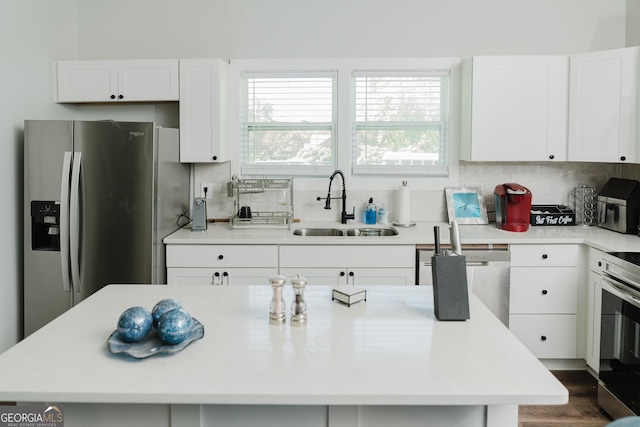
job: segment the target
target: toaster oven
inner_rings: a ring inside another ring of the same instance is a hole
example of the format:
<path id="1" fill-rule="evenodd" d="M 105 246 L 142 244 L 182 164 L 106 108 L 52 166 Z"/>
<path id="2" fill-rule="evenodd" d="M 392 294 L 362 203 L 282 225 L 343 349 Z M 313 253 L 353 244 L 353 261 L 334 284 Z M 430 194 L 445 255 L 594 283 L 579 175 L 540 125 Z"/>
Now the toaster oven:
<path id="1" fill-rule="evenodd" d="M 611 178 L 605 185 L 599 193 L 597 199 L 597 204 L 598 226 L 603 228 L 622 233 L 630 234 L 634 234 L 638 233 L 638 223 L 640 211 L 640 182 L 635 180 L 616 178 Z"/>

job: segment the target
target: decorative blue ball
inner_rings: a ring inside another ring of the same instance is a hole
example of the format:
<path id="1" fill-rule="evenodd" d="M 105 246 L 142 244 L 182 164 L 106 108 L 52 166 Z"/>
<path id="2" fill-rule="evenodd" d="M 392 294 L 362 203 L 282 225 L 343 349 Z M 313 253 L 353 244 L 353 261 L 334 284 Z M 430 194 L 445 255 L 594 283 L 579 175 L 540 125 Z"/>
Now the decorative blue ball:
<path id="1" fill-rule="evenodd" d="M 148 310 L 142 307 L 136 306 L 128 309 L 123 312 L 118 320 L 117 331 L 123 341 L 131 343 L 140 341 L 149 333 L 152 327 L 152 315 Z"/>
<path id="2" fill-rule="evenodd" d="M 190 335 L 193 322 L 190 314 L 182 308 L 178 308 L 167 312 L 161 317 L 158 323 L 158 333 L 163 342 L 172 345 L 178 344 L 185 340 Z"/>
<path id="3" fill-rule="evenodd" d="M 165 313 L 174 309 L 181 308 L 181 303 L 174 299 L 164 299 L 160 301 L 153 307 L 152 312 L 153 322 L 153 326 L 157 328 L 159 320 Z"/>

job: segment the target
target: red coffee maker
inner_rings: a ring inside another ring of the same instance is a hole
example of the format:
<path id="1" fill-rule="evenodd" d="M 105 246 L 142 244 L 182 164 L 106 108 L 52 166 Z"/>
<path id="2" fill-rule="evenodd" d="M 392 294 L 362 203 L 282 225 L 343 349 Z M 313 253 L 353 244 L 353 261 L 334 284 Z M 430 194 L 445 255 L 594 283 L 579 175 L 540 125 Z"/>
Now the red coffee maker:
<path id="1" fill-rule="evenodd" d="M 497 228 L 509 231 L 518 232 L 523 232 L 528 230 L 530 223 L 530 214 L 532 199 L 532 194 L 527 188 L 519 184 L 513 183 L 505 183 L 495 187 L 494 196 Z"/>

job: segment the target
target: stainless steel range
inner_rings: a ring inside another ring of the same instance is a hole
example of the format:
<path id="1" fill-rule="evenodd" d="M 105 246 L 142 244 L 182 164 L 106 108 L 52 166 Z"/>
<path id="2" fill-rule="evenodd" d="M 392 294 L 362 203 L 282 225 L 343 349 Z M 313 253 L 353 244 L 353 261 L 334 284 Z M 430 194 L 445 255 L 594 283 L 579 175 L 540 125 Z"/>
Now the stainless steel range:
<path id="1" fill-rule="evenodd" d="M 615 418 L 640 414 L 640 253 L 630 252 L 614 252 L 603 255 L 601 330 L 598 401 L 602 408 Z"/>

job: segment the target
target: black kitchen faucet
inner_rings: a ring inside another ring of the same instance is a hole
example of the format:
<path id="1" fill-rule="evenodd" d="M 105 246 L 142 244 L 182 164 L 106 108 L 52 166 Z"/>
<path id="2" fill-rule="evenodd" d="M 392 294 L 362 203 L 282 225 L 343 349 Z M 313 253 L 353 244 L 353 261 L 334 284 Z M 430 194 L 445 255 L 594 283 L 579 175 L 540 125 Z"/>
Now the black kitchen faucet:
<path id="1" fill-rule="evenodd" d="M 346 224 L 348 219 L 355 220 L 355 206 L 353 209 L 353 213 L 349 214 L 346 213 L 346 187 L 344 175 L 341 170 L 335 170 L 330 177 L 328 193 L 326 199 L 324 209 L 331 210 L 330 200 L 339 198 L 331 198 L 331 185 L 333 180 L 336 175 L 340 175 L 342 179 L 342 196 L 340 197 L 342 200 L 341 223 Z M 317 199 L 318 201 L 322 200 L 322 197 L 318 196 Z"/>

